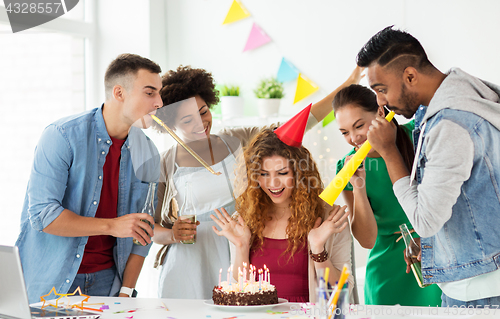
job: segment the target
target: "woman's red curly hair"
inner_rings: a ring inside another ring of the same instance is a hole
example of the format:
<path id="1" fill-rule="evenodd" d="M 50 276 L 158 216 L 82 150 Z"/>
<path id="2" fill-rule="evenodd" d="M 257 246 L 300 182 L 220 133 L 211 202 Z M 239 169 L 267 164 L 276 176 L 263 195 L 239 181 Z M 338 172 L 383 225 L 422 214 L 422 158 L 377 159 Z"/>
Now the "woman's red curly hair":
<path id="1" fill-rule="evenodd" d="M 292 213 L 286 230 L 288 242 L 288 248 L 283 254 L 290 252 L 290 257 L 307 242 L 308 233 L 313 227 L 318 217 L 323 217 L 324 204 L 318 196 L 324 188 L 316 164 L 312 158 L 310 152 L 304 147 L 292 147 L 282 143 L 271 128 L 265 128 L 257 135 L 252 140 L 244 152 L 245 163 L 240 166 L 240 170 L 246 171 L 247 180 L 241 179 L 243 183 L 248 183 L 246 189 L 237 199 L 236 208 L 250 229 L 252 236 L 252 243 L 257 250 L 263 243 L 263 233 L 266 221 L 271 220 L 270 212 L 273 202 L 265 192 L 260 188 L 258 180 L 264 158 L 277 155 L 289 160 L 290 167 L 294 177 L 294 188 L 292 192 L 290 208 Z"/>

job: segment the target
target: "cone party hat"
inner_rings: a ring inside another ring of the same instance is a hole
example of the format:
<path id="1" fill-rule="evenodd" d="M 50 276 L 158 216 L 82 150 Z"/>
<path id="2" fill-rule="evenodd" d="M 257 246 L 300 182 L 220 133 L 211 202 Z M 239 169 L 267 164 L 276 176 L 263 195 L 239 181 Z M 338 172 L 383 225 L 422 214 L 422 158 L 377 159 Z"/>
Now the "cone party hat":
<path id="1" fill-rule="evenodd" d="M 283 124 L 274 131 L 275 133 L 282 142 L 290 146 L 295 147 L 299 147 L 301 146 L 307 123 L 309 116 L 310 111 L 312 104 L 309 105 L 289 120 Z"/>

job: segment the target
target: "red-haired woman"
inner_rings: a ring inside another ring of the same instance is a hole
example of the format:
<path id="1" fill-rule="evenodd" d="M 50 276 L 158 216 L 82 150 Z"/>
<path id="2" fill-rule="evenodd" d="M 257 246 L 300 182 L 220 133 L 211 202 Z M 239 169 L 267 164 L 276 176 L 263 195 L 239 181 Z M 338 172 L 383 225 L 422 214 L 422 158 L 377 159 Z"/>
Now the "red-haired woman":
<path id="1" fill-rule="evenodd" d="M 308 150 L 303 147 L 291 147 L 283 143 L 271 129 L 263 129 L 250 143 L 244 154 L 245 164 L 242 170 L 246 171 L 240 180 L 246 176 L 248 187 L 237 200 L 236 208 L 238 213 L 230 217 L 224 209 L 216 210 L 217 218 L 212 215 L 213 219 L 222 230 L 212 227 L 219 236 L 224 236 L 231 242 L 233 267 L 242 267 L 244 262 L 261 269 L 264 264 L 272 271 L 272 284 L 276 286 L 279 297 L 294 302 L 315 301 L 316 271 L 328 267 L 330 271 L 329 282 L 333 285 L 338 280 L 344 263 L 350 265 L 351 253 L 351 236 L 348 225 L 346 207 L 329 207 L 318 197 L 323 187 L 317 167 Z M 352 278 L 349 278 L 350 288 L 352 288 Z"/>

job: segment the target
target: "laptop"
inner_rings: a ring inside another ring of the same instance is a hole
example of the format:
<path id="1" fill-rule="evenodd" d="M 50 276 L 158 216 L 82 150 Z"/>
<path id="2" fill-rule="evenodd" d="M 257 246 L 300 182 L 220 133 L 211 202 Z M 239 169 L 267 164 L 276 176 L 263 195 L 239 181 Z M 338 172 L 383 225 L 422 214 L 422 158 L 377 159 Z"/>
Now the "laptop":
<path id="1" fill-rule="evenodd" d="M 6 246 L 0 245 L 0 318 L 13 319 L 51 318 L 58 319 L 66 318 L 89 319 L 99 318 L 100 315 L 84 311 L 73 309 L 57 309 L 50 306 L 43 309 L 29 306 L 28 298 L 20 259 L 19 254 L 18 247 Z"/>

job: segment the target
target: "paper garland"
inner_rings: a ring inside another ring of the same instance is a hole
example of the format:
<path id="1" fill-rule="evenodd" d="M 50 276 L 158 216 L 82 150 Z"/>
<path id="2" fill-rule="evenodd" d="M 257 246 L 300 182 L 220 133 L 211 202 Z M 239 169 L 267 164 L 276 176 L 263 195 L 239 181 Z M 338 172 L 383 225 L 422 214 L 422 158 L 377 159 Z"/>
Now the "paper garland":
<path id="1" fill-rule="evenodd" d="M 288 60 L 283 57 L 279 68 L 277 76 L 277 80 L 281 82 L 286 82 L 291 81 L 297 79 L 299 72 L 295 67 L 295 66 L 291 64 Z"/>
<path id="2" fill-rule="evenodd" d="M 319 90 L 319 87 L 313 82 L 303 75 L 299 74 L 297 81 L 297 86 L 294 99 L 294 104 L 308 96 Z"/>
<path id="3" fill-rule="evenodd" d="M 277 75 L 277 80 L 281 82 L 287 82 L 297 79 L 297 84 L 294 99 L 294 104 L 319 90 L 318 86 L 304 75 L 300 73 L 298 69 L 289 61 L 283 57 Z M 244 52 L 255 49 L 262 46 L 267 43 L 271 42 L 271 38 L 263 31 L 261 27 L 254 22 L 243 51 Z M 223 24 L 227 24 L 241 20 L 250 16 L 250 14 L 239 0 L 233 0 L 230 8 L 224 20 Z M 332 111 L 323 121 L 323 127 L 327 125 L 335 119 Z"/>
<path id="4" fill-rule="evenodd" d="M 244 49 L 243 52 L 255 49 L 271 41 L 271 40 L 267 34 L 254 22 L 248 38 Z"/>
<path id="5" fill-rule="evenodd" d="M 233 0 L 233 2 L 229 10 L 223 23 L 223 24 L 227 24 L 235 22 L 243 19 L 249 16 L 250 16 L 250 14 L 246 9 L 239 1 L 235 0 Z"/>
<path id="6" fill-rule="evenodd" d="M 335 115 L 333 111 L 333 110 L 323 119 L 322 123 L 322 127 L 328 126 L 327 125 L 335 120 Z"/>

